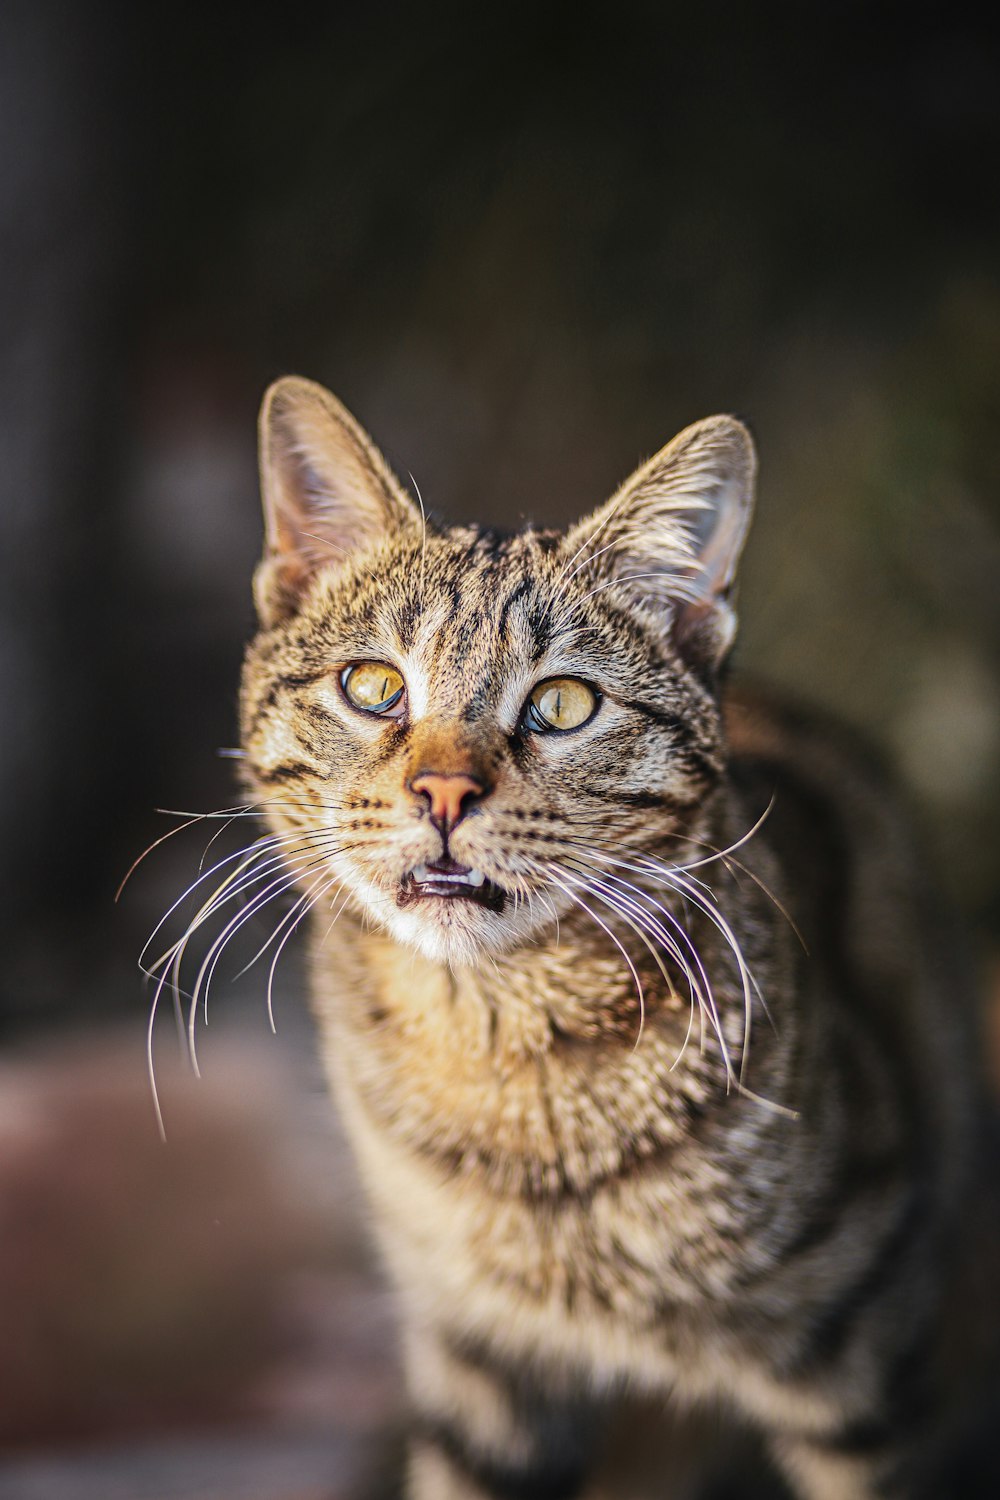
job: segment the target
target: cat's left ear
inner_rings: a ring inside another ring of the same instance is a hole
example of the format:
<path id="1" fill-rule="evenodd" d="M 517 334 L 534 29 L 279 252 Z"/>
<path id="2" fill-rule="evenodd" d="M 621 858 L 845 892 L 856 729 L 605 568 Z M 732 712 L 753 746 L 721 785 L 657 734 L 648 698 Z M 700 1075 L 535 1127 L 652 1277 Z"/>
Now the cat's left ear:
<path id="1" fill-rule="evenodd" d="M 273 383 L 264 397 L 259 418 L 260 472 L 266 531 L 265 555 L 255 574 L 255 595 L 262 622 L 268 626 L 293 612 L 317 572 L 339 565 L 383 537 L 420 525 L 419 514 L 372 440 L 346 408 L 324 387 L 300 377 L 285 377 Z"/>
<path id="2" fill-rule="evenodd" d="M 732 645 L 737 626 L 731 595 L 753 508 L 757 457 L 749 430 L 734 417 L 719 414 L 689 426 L 636 471 L 604 506 L 573 528 L 567 541 L 571 556 L 578 548 L 581 563 L 589 552 L 595 562 L 585 576 L 608 575 L 665 618 L 683 655 L 708 669 L 719 665 Z"/>

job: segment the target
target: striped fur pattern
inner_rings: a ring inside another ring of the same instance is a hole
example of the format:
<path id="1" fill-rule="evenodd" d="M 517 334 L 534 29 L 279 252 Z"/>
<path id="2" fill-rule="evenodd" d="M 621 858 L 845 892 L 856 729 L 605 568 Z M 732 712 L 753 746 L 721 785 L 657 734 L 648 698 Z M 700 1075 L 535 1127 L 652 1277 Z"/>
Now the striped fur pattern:
<path id="1" fill-rule="evenodd" d="M 384 1257 L 398 1290 L 414 1426 L 405 1492 L 415 1500 L 701 1494 L 724 1449 L 680 1436 L 714 1410 L 756 1438 L 795 1495 L 818 1500 L 996 1492 L 947 1488 L 942 1465 L 987 1397 L 993 1341 L 961 1306 L 990 1246 L 973 1168 L 979 1121 L 964 988 L 906 828 L 880 778 L 836 732 L 757 698 L 719 695 L 720 673 L 735 630 L 731 590 L 752 506 L 755 459 L 746 429 L 725 416 L 689 427 L 569 535 L 527 530 L 512 536 L 430 523 L 352 417 L 322 388 L 289 377 L 268 392 L 261 427 L 267 549 L 255 583 L 261 630 L 248 650 L 241 699 L 248 788 L 269 825 L 268 857 L 297 888 L 296 915 L 310 914 L 314 1001 L 328 1071 L 356 1149 Z M 586 723 L 541 731 L 528 706 L 539 682 L 585 682 L 597 707 Z M 347 696 L 352 665 L 376 662 L 403 693 L 387 713 L 362 710 Z M 670 1439 L 642 1472 L 613 1445 L 633 1399 L 652 1402 L 641 1440 Z M 463 793 L 445 817 L 427 786 Z M 478 887 L 434 895 L 447 876 Z"/>

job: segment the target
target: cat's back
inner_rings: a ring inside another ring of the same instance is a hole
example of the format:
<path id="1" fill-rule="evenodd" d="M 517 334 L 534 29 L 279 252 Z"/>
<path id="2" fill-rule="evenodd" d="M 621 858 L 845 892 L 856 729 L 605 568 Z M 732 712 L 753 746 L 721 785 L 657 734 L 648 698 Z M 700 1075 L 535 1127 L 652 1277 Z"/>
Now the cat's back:
<path id="1" fill-rule="evenodd" d="M 988 1084 L 981 1015 L 967 946 L 939 887 L 913 815 L 888 769 L 866 743 L 835 720 L 757 688 L 737 687 L 726 696 L 726 721 L 732 781 L 741 795 L 749 824 L 768 809 L 761 834 L 777 857 L 783 880 L 779 897 L 800 933 L 798 990 L 818 1048 L 813 1077 L 838 1072 L 849 1119 L 870 1145 L 872 1112 L 863 1097 L 867 1077 L 895 1117 L 894 1157 L 913 1183 L 912 1241 L 929 1233 L 928 1254 L 938 1267 L 937 1340 L 931 1359 L 954 1414 L 951 1443 L 928 1469 L 928 1495 L 979 1496 L 986 1475 L 1000 1483 L 1000 1461 L 993 1438 L 1000 1401 L 1000 1303 L 994 1277 L 1000 1257 L 1000 1132 L 995 1098 Z M 909 1283 L 909 1316 L 915 1327 L 929 1310 L 923 1284 L 926 1268 L 910 1280 L 899 1252 L 892 1263 L 903 1287 Z"/>
<path id="2" fill-rule="evenodd" d="M 984 1178 L 997 1176 L 981 1149 L 996 1110 L 987 1090 L 980 1009 L 969 954 L 958 923 L 939 886 L 920 830 L 896 780 L 869 744 L 831 716 L 783 699 L 765 689 L 738 687 L 726 699 L 731 778 L 744 802 L 748 820 L 766 814 L 761 836 L 776 855 L 782 878 L 780 899 L 797 931 L 799 1004 L 810 1017 L 817 1076 L 839 1075 L 841 1097 L 858 1121 L 875 1120 L 884 1109 L 919 1181 L 937 1203 L 932 1216 L 962 1215 Z"/>
<path id="3" fill-rule="evenodd" d="M 796 924 L 813 959 L 837 966 L 843 978 L 881 992 L 880 1007 L 891 1009 L 893 995 L 906 988 L 916 970 L 947 985 L 958 1003 L 951 1008 L 974 1012 L 970 969 L 953 915 L 942 895 L 917 824 L 896 780 L 869 743 L 831 716 L 756 686 L 737 685 L 726 694 L 724 707 L 731 777 L 749 813 L 764 817 L 762 835 L 779 858 Z"/>
<path id="4" fill-rule="evenodd" d="M 839 1004 L 879 1032 L 883 1046 L 910 1075 L 941 1129 L 955 1130 L 981 1102 L 980 1018 L 968 954 L 952 911 L 942 895 L 921 833 L 894 777 L 869 744 L 831 716 L 784 699 L 764 688 L 737 686 L 726 694 L 725 713 L 731 776 L 750 818 L 764 817 L 761 835 L 776 855 L 783 875 L 782 901 L 800 936 L 802 983 L 823 984 Z"/>

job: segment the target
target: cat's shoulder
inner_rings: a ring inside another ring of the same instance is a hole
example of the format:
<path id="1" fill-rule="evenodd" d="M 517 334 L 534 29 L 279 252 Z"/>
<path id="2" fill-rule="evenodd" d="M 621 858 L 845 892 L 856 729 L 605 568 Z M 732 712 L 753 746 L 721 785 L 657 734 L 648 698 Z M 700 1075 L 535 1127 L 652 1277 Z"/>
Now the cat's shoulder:
<path id="1" fill-rule="evenodd" d="M 821 824 L 843 844 L 881 845 L 884 853 L 909 858 L 913 853 L 917 821 L 905 792 L 886 755 L 861 733 L 832 713 L 755 682 L 739 681 L 728 684 L 722 701 L 731 776 L 736 784 L 773 798 L 776 804 L 797 804 L 819 833 Z"/>
<path id="2" fill-rule="evenodd" d="M 728 683 L 721 699 L 730 757 L 733 762 L 768 762 L 777 767 L 797 768 L 810 781 L 832 776 L 879 786 L 883 791 L 897 785 L 886 757 L 863 734 L 826 709 L 753 679 L 738 678 Z"/>
<path id="3" fill-rule="evenodd" d="M 810 707 L 757 684 L 733 684 L 723 698 L 730 780 L 750 820 L 763 819 L 762 836 L 779 861 L 796 915 L 816 946 L 832 943 L 843 954 L 852 949 L 869 971 L 883 971 L 891 954 L 906 968 L 933 949 L 954 955 L 959 947 L 949 904 L 942 899 L 931 844 L 918 812 L 885 755 L 862 735 L 827 711 Z"/>

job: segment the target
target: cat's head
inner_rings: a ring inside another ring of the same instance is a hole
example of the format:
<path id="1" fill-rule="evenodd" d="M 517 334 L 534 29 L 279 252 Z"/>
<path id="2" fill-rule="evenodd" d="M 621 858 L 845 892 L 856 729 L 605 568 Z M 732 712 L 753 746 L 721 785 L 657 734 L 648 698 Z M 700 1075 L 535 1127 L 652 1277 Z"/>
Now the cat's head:
<path id="1" fill-rule="evenodd" d="M 243 728 L 248 782 L 305 897 L 325 907 L 352 902 L 403 943 L 455 964 L 529 941 L 576 906 L 600 922 L 622 907 L 627 864 L 655 850 L 671 859 L 691 854 L 682 836 L 719 781 L 723 752 L 714 678 L 733 640 L 732 586 L 752 507 L 756 455 L 746 429 L 732 417 L 716 416 L 687 428 L 636 472 L 606 504 L 564 534 L 527 530 L 511 535 L 431 524 L 351 415 L 324 388 L 290 377 L 269 389 L 261 412 L 261 470 L 267 546 L 254 583 L 261 630 L 249 648 L 243 683 Z"/>

